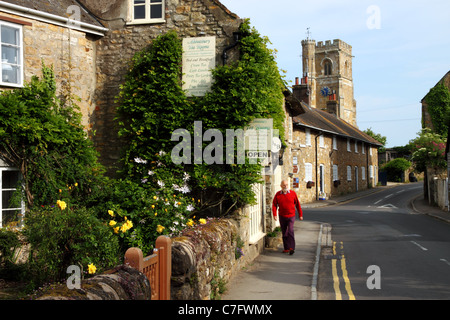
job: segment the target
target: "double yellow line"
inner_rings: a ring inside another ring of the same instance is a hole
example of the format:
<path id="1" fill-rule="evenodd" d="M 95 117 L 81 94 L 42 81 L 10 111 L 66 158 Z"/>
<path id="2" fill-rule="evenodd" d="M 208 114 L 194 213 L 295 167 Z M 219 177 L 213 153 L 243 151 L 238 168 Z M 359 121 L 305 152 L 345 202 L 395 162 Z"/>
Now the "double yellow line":
<path id="1" fill-rule="evenodd" d="M 340 242 L 338 249 L 336 246 L 336 242 L 334 240 L 333 245 L 333 255 L 337 257 L 338 250 L 341 256 L 340 260 L 341 262 L 342 277 L 344 281 L 345 285 L 345 289 L 347 293 L 350 300 L 355 300 L 355 297 L 352 291 L 350 281 L 348 277 L 348 273 L 346 267 L 346 263 L 344 254 L 343 249 L 343 242 Z M 333 285 L 336 297 L 336 300 L 342 300 L 342 296 L 340 288 L 340 280 L 338 275 L 337 260 L 339 259 L 332 259 L 332 267 Z"/>

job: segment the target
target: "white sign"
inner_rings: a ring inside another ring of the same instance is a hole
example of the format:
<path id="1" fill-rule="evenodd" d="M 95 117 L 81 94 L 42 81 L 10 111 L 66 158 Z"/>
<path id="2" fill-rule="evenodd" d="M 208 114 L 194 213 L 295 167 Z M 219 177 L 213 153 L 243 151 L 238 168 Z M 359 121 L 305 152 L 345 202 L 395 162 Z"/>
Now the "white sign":
<path id="1" fill-rule="evenodd" d="M 183 59 L 182 63 L 183 69 L 183 90 L 186 90 L 188 96 L 203 96 L 210 90 L 213 79 L 212 78 L 212 69 L 214 69 L 216 65 L 216 41 L 215 37 L 197 37 L 193 38 L 183 38 Z"/>

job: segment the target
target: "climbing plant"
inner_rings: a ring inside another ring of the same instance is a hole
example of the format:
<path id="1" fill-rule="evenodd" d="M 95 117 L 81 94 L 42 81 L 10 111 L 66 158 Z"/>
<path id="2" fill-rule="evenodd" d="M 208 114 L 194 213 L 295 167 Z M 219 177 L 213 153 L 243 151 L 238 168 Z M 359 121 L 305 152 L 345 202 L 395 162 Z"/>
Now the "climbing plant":
<path id="1" fill-rule="evenodd" d="M 213 164 L 195 163 L 192 155 L 188 155 L 189 160 L 176 165 L 171 159 L 170 154 L 179 141 L 172 141 L 172 133 L 178 129 L 186 129 L 193 138 L 194 132 L 194 122 L 201 122 L 203 132 L 212 129 L 220 130 L 225 138 L 225 130 L 243 128 L 256 118 L 274 118 L 274 127 L 279 130 L 282 141 L 284 136 L 283 125 L 284 118 L 283 105 L 283 96 L 284 84 L 274 57 L 274 51 L 268 48 L 269 40 L 258 33 L 247 20 L 239 27 L 242 37 L 239 44 L 240 59 L 229 65 L 215 67 L 213 71 L 213 84 L 210 91 L 203 97 L 188 97 L 182 89 L 182 42 L 175 32 L 171 31 L 155 39 L 151 45 L 135 55 L 132 60 L 126 80 L 117 99 L 119 103 L 118 116 L 120 126 L 119 134 L 124 141 L 122 178 L 133 182 L 150 199 L 161 199 L 160 195 L 176 197 L 183 206 L 172 212 L 172 219 L 162 210 L 165 225 L 159 224 L 155 225 L 155 218 L 149 213 L 146 218 L 141 215 L 140 219 L 157 227 L 160 233 L 169 233 L 175 222 L 179 223 L 184 222 L 174 218 L 177 212 L 189 217 L 209 215 L 226 214 L 241 206 L 255 202 L 252 184 L 261 182 L 261 165 L 257 163 L 227 163 L 225 151 L 222 160 Z M 202 142 L 202 151 L 212 142 Z"/>
<path id="2" fill-rule="evenodd" d="M 427 108 L 430 116 L 434 132 L 443 136 L 447 136 L 448 127 L 450 119 L 450 92 L 443 82 L 439 82 L 436 86 L 432 88 L 426 96 L 425 100 L 428 106 Z"/>

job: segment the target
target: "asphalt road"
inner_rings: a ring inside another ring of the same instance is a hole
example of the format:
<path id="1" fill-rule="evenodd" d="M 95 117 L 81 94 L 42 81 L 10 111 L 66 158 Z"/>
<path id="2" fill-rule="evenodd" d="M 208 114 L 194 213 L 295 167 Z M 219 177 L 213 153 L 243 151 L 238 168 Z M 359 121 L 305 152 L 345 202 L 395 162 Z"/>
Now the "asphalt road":
<path id="1" fill-rule="evenodd" d="M 318 299 L 336 300 L 391 299 L 450 299 L 450 224 L 425 215 L 415 213 L 409 206 L 410 200 L 422 192 L 422 183 L 414 183 L 387 189 L 347 203 L 328 207 L 304 209 L 312 219 L 331 225 L 332 246 L 323 249 L 319 271 Z"/>

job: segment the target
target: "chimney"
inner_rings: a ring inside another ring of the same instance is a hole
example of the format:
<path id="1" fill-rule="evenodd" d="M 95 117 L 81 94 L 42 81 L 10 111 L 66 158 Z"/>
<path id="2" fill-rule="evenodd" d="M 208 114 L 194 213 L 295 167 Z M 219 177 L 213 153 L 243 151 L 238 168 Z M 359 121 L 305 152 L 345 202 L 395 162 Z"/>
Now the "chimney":
<path id="1" fill-rule="evenodd" d="M 301 84 L 299 84 L 299 79 L 297 76 L 295 79 L 295 85 L 291 88 L 293 88 L 293 96 L 299 100 L 304 102 L 308 104 L 309 106 L 310 102 L 310 89 L 308 83 L 308 78 L 306 74 L 305 75 L 301 80 Z"/>
<path id="2" fill-rule="evenodd" d="M 336 98 L 336 93 L 333 89 L 333 91 L 331 95 L 329 95 L 329 99 L 327 102 L 327 112 L 334 115 L 338 118 L 339 118 L 339 107 Z"/>

